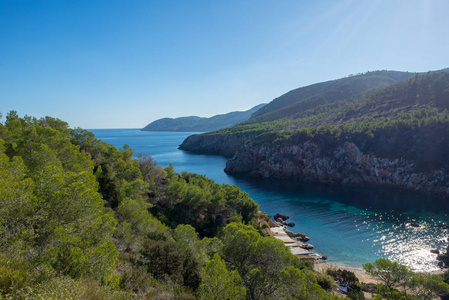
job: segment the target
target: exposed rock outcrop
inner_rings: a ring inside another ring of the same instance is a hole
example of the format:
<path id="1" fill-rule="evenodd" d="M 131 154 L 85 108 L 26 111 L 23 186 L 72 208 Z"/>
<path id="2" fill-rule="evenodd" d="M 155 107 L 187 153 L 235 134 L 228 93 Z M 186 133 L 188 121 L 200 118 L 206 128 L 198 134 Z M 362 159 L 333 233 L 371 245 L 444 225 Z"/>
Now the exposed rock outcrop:
<path id="1" fill-rule="evenodd" d="M 440 261 L 439 267 L 449 267 L 449 245 L 446 250 L 446 253 L 438 254 L 437 256 L 437 260 Z"/>
<path id="2" fill-rule="evenodd" d="M 281 225 L 287 226 L 287 222 L 285 222 L 282 218 L 279 218 L 275 219 L 276 222 Z"/>
<path id="3" fill-rule="evenodd" d="M 304 234 L 300 233 L 295 233 L 289 230 L 285 229 L 284 230 L 289 237 L 293 239 L 295 239 L 302 242 L 306 242 L 310 240 L 310 238 Z"/>
<path id="4" fill-rule="evenodd" d="M 228 173 L 246 173 L 252 176 L 267 178 L 288 178 L 307 181 L 334 183 L 346 185 L 391 187 L 443 197 L 449 197 L 449 173 L 443 169 L 424 171 L 418 171 L 413 161 L 398 158 L 394 159 L 378 157 L 370 153 L 364 153 L 352 142 L 343 142 L 332 149 L 324 149 L 310 139 L 300 144 L 281 146 L 264 145 L 252 146 L 248 144 L 238 150 L 232 159 L 228 160 L 225 170 Z"/>
<path id="5" fill-rule="evenodd" d="M 233 158 L 227 162 L 225 171 L 229 173 L 242 173 L 257 177 L 270 178 L 284 178 L 347 185 L 389 187 L 449 198 L 449 160 L 446 155 L 449 144 L 447 113 L 449 106 L 449 75 L 446 70 L 422 74 L 413 74 L 381 71 L 300 88 L 280 96 L 258 111 L 247 121 L 229 128 L 206 134 L 189 137 L 179 148 L 197 153 L 225 155 Z"/>
<path id="6" fill-rule="evenodd" d="M 290 218 L 289 217 L 289 216 L 277 213 L 276 213 L 273 218 L 273 219 L 278 220 L 276 219 L 280 218 L 285 221 Z"/>
<path id="7" fill-rule="evenodd" d="M 300 248 L 308 250 L 312 250 L 314 247 L 313 245 L 309 244 L 303 244 L 299 246 Z"/>

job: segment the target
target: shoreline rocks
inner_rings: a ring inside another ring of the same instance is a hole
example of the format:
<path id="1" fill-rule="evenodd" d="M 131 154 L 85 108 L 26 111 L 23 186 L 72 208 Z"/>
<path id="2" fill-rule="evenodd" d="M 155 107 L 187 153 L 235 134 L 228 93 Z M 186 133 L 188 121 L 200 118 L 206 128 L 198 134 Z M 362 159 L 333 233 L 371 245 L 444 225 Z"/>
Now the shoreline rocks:
<path id="1" fill-rule="evenodd" d="M 305 237 L 305 235 L 301 234 L 294 233 L 286 229 L 278 224 L 274 224 L 275 226 L 269 228 L 269 231 L 267 231 L 270 235 L 282 241 L 290 250 L 294 255 L 301 259 L 310 260 L 326 260 L 327 257 L 308 251 L 314 248 L 313 245 L 303 243 L 293 237 L 300 235 Z"/>
<path id="2" fill-rule="evenodd" d="M 228 160 L 226 164 L 225 172 L 233 174 L 242 173 L 255 177 L 266 178 L 285 178 L 308 182 L 319 182 L 353 186 L 365 186 L 389 188 L 441 197 L 449 197 L 449 171 L 443 168 L 421 171 L 413 161 L 402 158 L 386 158 L 363 152 L 352 142 L 338 142 L 329 149 L 324 149 L 319 143 L 312 140 L 307 140 L 300 143 L 280 146 L 262 144 L 258 145 L 249 142 L 235 152 L 233 158 Z"/>
<path id="3" fill-rule="evenodd" d="M 285 229 L 284 230 L 289 237 L 293 239 L 297 240 L 301 242 L 306 242 L 310 240 L 310 238 L 304 234 L 300 233 L 295 233 L 289 230 Z"/>
<path id="4" fill-rule="evenodd" d="M 307 140 L 294 144 L 279 146 L 275 145 L 257 144 L 251 141 L 256 134 L 229 134 L 217 132 L 189 136 L 179 147 L 179 149 L 201 154 L 220 155 L 229 158 L 226 164 L 225 172 L 232 174 L 242 174 L 262 178 L 283 178 L 307 182 L 331 183 L 346 186 L 379 187 L 429 195 L 434 197 L 443 198 L 449 197 L 449 170 L 443 168 L 421 171 L 414 161 L 403 158 L 388 158 L 377 156 L 372 153 L 364 152 L 353 142 L 336 142 L 329 148 L 323 149 L 319 141 Z"/>
<path id="5" fill-rule="evenodd" d="M 304 259 L 310 259 L 317 260 L 321 259 L 326 261 L 327 257 L 314 253 L 308 251 L 311 250 L 315 247 L 313 245 L 304 243 L 310 240 L 310 238 L 304 234 L 300 233 L 296 233 L 286 229 L 286 225 L 295 226 L 293 222 L 287 224 L 285 221 L 291 217 L 283 214 L 277 213 L 273 216 L 274 222 L 270 219 L 271 223 L 267 232 L 270 235 L 284 242 L 285 246 L 289 247 L 292 253 L 299 258 Z"/>
<path id="6" fill-rule="evenodd" d="M 444 267 L 449 267 L 449 244 L 446 249 L 446 253 L 442 253 L 437 255 L 436 259 L 439 261 L 438 265 L 443 268 Z M 432 253 L 434 253 L 433 251 Z M 435 254 L 437 254 L 436 252 Z"/>
<path id="7" fill-rule="evenodd" d="M 310 250 L 314 248 L 314 246 L 310 244 L 303 244 L 298 247 L 308 250 Z"/>
<path id="8" fill-rule="evenodd" d="M 286 220 L 290 218 L 289 216 L 277 213 L 276 213 L 273 218 L 273 219 L 276 223 L 281 225 L 284 226 L 294 227 L 296 223 L 292 222 L 287 223 Z"/>
<path id="9" fill-rule="evenodd" d="M 295 223 L 292 222 L 288 223 L 284 220 L 291 218 L 287 215 L 276 213 L 273 217 L 275 224 L 279 225 L 280 227 L 284 226 L 284 230 L 287 235 L 294 240 L 295 240 L 299 242 L 306 242 L 310 240 L 310 238 L 304 234 L 300 233 L 295 233 L 285 228 L 285 226 L 294 227 Z M 314 248 L 313 247 L 313 245 L 312 248 L 308 248 L 310 249 Z"/>
<path id="10" fill-rule="evenodd" d="M 280 218 L 284 221 L 285 221 L 290 218 L 289 216 L 282 214 L 276 213 L 273 218 L 274 219 L 276 220 Z"/>

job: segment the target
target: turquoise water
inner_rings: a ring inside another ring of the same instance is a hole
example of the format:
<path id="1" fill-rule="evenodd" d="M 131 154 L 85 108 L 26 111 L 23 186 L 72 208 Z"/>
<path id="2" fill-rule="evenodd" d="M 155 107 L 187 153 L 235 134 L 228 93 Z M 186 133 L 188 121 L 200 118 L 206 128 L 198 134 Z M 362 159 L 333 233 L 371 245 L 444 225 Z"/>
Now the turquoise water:
<path id="1" fill-rule="evenodd" d="M 142 153 L 150 154 L 163 167 L 173 162 L 176 172 L 187 171 L 206 175 L 219 183 L 235 184 L 250 195 L 260 206 L 261 210 L 271 215 L 278 213 L 290 215 L 289 222 L 293 222 L 297 225 L 291 230 L 306 234 L 311 238 L 309 243 L 315 246 L 314 251 L 328 257 L 330 263 L 359 267 L 364 263 L 371 262 L 380 257 L 387 257 L 412 267 L 417 270 L 429 271 L 438 269 L 435 259 L 436 255 L 429 252 L 433 249 L 444 250 L 448 244 L 449 232 L 437 224 L 449 224 L 449 208 L 446 201 L 413 195 L 367 188 L 353 188 L 319 184 L 301 183 L 283 180 L 265 180 L 230 176 L 223 172 L 226 161 L 224 157 L 192 154 L 177 149 L 184 139 L 192 133 L 166 132 L 146 132 L 130 129 L 100 129 L 91 131 L 98 137 L 120 148 L 126 143 L 133 149 L 135 154 Z M 419 223 L 421 227 L 410 227 L 409 223 Z"/>

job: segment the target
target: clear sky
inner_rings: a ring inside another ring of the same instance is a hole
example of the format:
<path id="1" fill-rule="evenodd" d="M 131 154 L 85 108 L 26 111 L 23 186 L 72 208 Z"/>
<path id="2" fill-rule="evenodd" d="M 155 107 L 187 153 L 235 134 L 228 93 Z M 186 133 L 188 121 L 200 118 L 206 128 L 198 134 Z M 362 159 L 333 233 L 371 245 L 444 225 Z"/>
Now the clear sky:
<path id="1" fill-rule="evenodd" d="M 67 121 L 71 127 L 96 128 L 140 128 L 159 118 L 195 115 L 207 116 L 239 110 L 246 110 L 257 104 L 269 101 L 292 89 L 318 82 L 339 78 L 356 73 L 383 69 L 406 71 L 427 71 L 449 67 L 449 0 L 334 0 L 324 1 L 288 0 L 164 1 L 91 0 L 87 1 L 55 0 L 0 0 L 0 111 L 4 122 L 7 111 L 16 110 L 21 115 L 31 115 L 39 118 L 47 115 Z"/>

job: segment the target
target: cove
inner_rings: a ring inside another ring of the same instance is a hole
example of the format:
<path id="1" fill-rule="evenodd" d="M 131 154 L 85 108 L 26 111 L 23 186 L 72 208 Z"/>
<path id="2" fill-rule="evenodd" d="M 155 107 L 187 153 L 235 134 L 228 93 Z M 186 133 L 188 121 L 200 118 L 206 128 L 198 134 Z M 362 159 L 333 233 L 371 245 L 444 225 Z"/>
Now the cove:
<path id="1" fill-rule="evenodd" d="M 449 223 L 449 208 L 446 199 L 434 199 L 427 197 L 370 188 L 360 188 L 297 182 L 284 180 L 251 178 L 231 176 L 224 173 L 226 158 L 216 156 L 192 154 L 177 149 L 185 138 L 194 133 L 178 132 L 151 132 L 134 129 L 96 129 L 91 131 L 99 138 L 120 148 L 126 143 L 133 149 L 134 154 L 143 153 L 149 154 L 163 167 L 173 162 L 176 172 L 188 171 L 205 175 L 219 183 L 236 185 L 258 203 L 261 210 L 271 215 L 278 213 L 290 215 L 289 222 L 293 222 L 297 225 L 291 230 L 306 234 L 312 239 L 308 242 L 315 246 L 314 251 L 328 257 L 329 262 L 354 267 L 361 267 L 363 263 L 371 262 L 380 257 L 386 257 L 421 271 L 432 271 L 438 269 L 434 254 L 430 253 L 431 249 L 444 250 L 448 244 L 449 232 L 441 225 Z M 408 226 L 411 223 L 418 223 L 419 227 Z"/>

